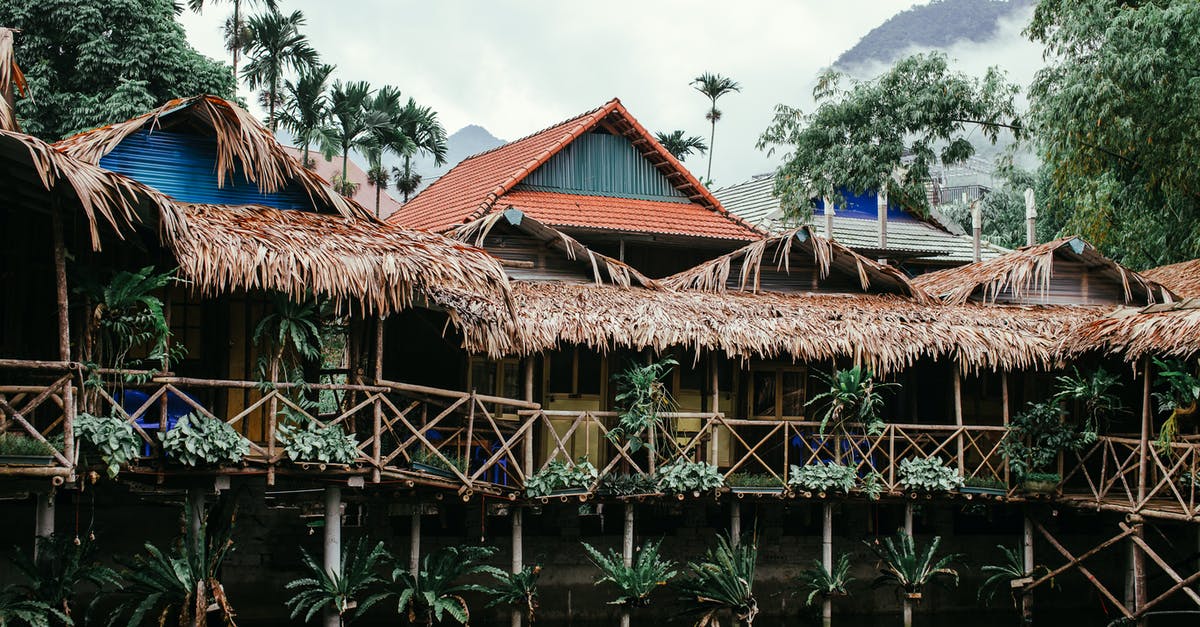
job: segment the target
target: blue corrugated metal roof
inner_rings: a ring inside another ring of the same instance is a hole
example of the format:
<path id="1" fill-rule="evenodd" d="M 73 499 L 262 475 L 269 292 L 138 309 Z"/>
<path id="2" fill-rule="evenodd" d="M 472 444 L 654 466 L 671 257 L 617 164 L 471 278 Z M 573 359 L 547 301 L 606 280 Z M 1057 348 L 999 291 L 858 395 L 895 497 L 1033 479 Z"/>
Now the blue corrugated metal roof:
<path id="1" fill-rule="evenodd" d="M 99 161 L 101 167 L 127 176 L 181 201 L 202 204 L 261 205 L 284 209 L 313 210 L 312 202 L 300 186 L 295 184 L 273 193 L 263 193 L 257 185 L 247 180 L 239 167 L 233 176 L 226 176 L 223 188 L 219 187 L 216 166 L 216 141 L 213 137 L 157 130 L 153 131 L 141 130 L 130 135 Z"/>
<path id="2" fill-rule="evenodd" d="M 689 202 L 661 172 L 633 147 L 628 138 L 594 132 L 584 134 L 565 147 L 548 161 L 524 178 L 519 188 L 552 191 L 562 191 L 580 194 L 684 202 Z"/>

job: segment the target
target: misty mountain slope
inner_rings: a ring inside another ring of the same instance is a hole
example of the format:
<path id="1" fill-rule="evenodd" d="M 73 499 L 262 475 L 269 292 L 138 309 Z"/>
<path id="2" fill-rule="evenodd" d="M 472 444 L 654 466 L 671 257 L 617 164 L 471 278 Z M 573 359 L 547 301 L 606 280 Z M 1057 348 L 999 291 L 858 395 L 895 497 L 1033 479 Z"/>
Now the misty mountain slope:
<path id="1" fill-rule="evenodd" d="M 445 164 L 441 166 L 434 166 L 432 159 L 423 156 L 413 161 L 413 167 L 423 178 L 422 187 L 426 186 L 466 158 L 484 151 L 503 145 L 505 141 L 497 138 L 484 128 L 477 125 L 472 124 L 462 128 L 448 136 L 447 141 L 448 147 Z"/>
<path id="2" fill-rule="evenodd" d="M 945 48 L 959 41 L 965 41 L 982 43 L 993 39 L 997 34 L 1000 20 L 1014 15 L 1036 3 L 1036 0 L 934 0 L 928 4 L 913 7 L 897 14 L 869 32 L 852 47 L 841 55 L 834 64 L 840 70 L 871 63 L 889 64 L 909 47 L 932 48 Z"/>

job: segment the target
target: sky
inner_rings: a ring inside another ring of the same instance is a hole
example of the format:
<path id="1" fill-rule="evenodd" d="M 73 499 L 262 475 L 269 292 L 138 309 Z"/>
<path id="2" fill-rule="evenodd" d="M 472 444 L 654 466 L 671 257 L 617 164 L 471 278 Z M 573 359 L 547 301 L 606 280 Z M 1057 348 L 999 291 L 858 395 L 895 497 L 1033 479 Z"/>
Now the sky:
<path id="1" fill-rule="evenodd" d="M 821 0 L 763 1 L 656 0 L 591 2 L 536 0 L 440 1 L 364 0 L 281 0 L 283 11 L 302 10 L 308 21 L 305 31 L 325 62 L 337 65 L 336 78 L 392 85 L 437 111 L 448 132 L 476 123 L 503 140 L 515 139 L 592 109 L 616 96 L 651 131 L 681 129 L 708 139 L 707 99 L 688 85 L 693 78 L 705 71 L 726 75 L 741 83 L 742 92 L 727 95 L 718 102 L 724 117 L 717 125 L 712 168 L 716 188 L 773 170 L 779 160 L 753 147 L 778 103 L 808 107 L 816 74 L 873 27 L 912 4 L 914 0 Z M 231 11 L 231 1 L 210 2 L 201 14 L 186 13 L 180 17 L 193 46 L 206 55 L 228 61 L 218 28 Z M 966 56 L 964 69 L 980 71 L 989 64 L 1007 61 L 1017 66 L 1023 84 L 1031 44 L 1017 50 L 949 52 Z M 686 165 L 703 175 L 706 159 L 692 156 Z"/>

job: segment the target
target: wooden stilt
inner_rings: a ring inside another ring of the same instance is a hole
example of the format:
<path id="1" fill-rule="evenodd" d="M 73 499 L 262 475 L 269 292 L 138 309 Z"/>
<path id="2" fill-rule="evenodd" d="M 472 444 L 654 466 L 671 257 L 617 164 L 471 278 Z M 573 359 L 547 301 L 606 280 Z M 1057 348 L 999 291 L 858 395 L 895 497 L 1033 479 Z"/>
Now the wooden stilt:
<path id="1" fill-rule="evenodd" d="M 626 503 L 624 511 L 623 552 L 623 562 L 626 567 L 631 567 L 633 562 L 634 544 L 634 507 L 632 503 Z M 630 627 L 631 617 L 628 609 L 623 609 L 620 622 L 621 627 Z"/>
<path id="2" fill-rule="evenodd" d="M 1147 599 L 1145 558 L 1145 554 L 1137 542 L 1143 540 L 1144 525 L 1139 522 L 1134 525 L 1134 532 L 1130 539 L 1133 576 L 1133 590 L 1134 594 L 1132 611 L 1136 613 L 1141 611 L 1145 607 Z M 1139 627 L 1145 627 L 1146 623 L 1145 617 L 1139 615 L 1137 622 Z"/>
<path id="3" fill-rule="evenodd" d="M 1007 427 L 1010 422 L 1010 402 L 1009 379 L 1009 373 L 1005 371 L 1001 373 L 1002 401 L 1002 415 L 1003 425 Z M 1010 480 L 1008 463 L 1003 464 L 1003 479 L 1007 489 Z M 1032 533 L 1027 523 L 1026 527 L 1031 537 Z"/>
<path id="4" fill-rule="evenodd" d="M 374 465 L 371 475 L 372 482 L 377 483 L 381 481 L 382 449 L 383 412 L 382 402 L 377 397 L 373 404 L 372 429 L 372 457 Z M 385 320 L 381 315 L 376 321 L 374 377 L 376 382 L 384 379 L 383 369 L 384 334 Z"/>
<path id="5" fill-rule="evenodd" d="M 959 475 L 963 476 L 965 472 L 964 439 L 964 435 L 961 430 L 964 425 L 963 418 L 962 387 L 962 375 L 958 367 L 955 367 L 953 381 L 956 426 L 960 429 L 955 438 L 956 442 L 956 456 Z"/>
<path id="6" fill-rule="evenodd" d="M 36 493 L 35 516 L 34 561 L 39 557 L 41 541 L 50 538 L 55 532 L 55 492 L 52 488 Z"/>
<path id="7" fill-rule="evenodd" d="M 340 576 L 341 560 L 341 529 L 342 519 L 341 515 L 342 501 L 341 487 L 333 486 L 327 486 L 324 492 L 324 542 L 323 567 L 328 573 Z M 323 619 L 325 627 L 339 627 L 340 619 L 336 609 L 332 608 L 326 608 Z"/>
<path id="8" fill-rule="evenodd" d="M 832 573 L 833 567 L 833 542 L 832 505 L 827 502 L 823 504 L 822 556 L 822 562 L 826 572 Z M 822 607 L 822 619 L 823 627 L 832 627 L 832 599 L 828 597 L 823 600 Z"/>
<path id="9" fill-rule="evenodd" d="M 59 353 L 59 359 L 65 362 L 71 360 L 69 330 L 69 307 L 66 265 L 65 230 L 60 204 L 55 200 L 51 212 L 54 253 L 54 263 L 56 282 L 57 318 Z"/>
<path id="10" fill-rule="evenodd" d="M 736 500 L 731 500 L 730 523 L 730 538 L 731 546 L 738 547 L 742 533 L 741 528 L 741 514 L 740 501 Z"/>
<path id="11" fill-rule="evenodd" d="M 1034 537 L 1033 522 L 1027 511 L 1024 517 L 1023 550 L 1023 569 L 1026 577 L 1031 577 L 1035 566 L 1034 557 Z M 1033 602 L 1032 590 L 1022 594 L 1021 601 L 1022 616 L 1024 624 L 1032 624 Z"/>
<path id="12" fill-rule="evenodd" d="M 709 412 L 715 416 L 720 413 L 719 402 L 719 367 L 717 354 L 714 352 L 710 354 L 710 390 L 711 388 L 709 407 Z M 719 453 L 718 430 L 717 426 L 713 424 L 710 431 L 709 454 L 709 463 L 714 466 L 719 466 Z"/>
<path id="13" fill-rule="evenodd" d="M 419 574 L 420 566 L 421 524 L 421 503 L 415 503 L 413 512 L 411 517 L 410 536 L 410 554 L 409 558 L 410 573 L 414 578 Z"/>
<path id="14" fill-rule="evenodd" d="M 1151 382 L 1151 360 L 1146 356 L 1143 360 L 1143 401 L 1139 448 L 1138 489 L 1138 497 L 1137 512 L 1141 509 L 1146 499 L 1147 474 L 1149 469 L 1149 454 L 1152 411 L 1150 396 Z M 1146 588 L 1145 555 L 1136 541 L 1143 539 L 1144 528 L 1140 516 L 1136 516 L 1136 522 L 1130 544 L 1133 587 L 1133 603 L 1131 608 L 1133 612 L 1138 612 L 1146 605 L 1147 595 Z M 1145 627 L 1146 619 L 1139 615 L 1137 622 L 1138 627 Z"/>
<path id="15" fill-rule="evenodd" d="M 524 438 L 524 471 L 526 478 L 534 473 L 534 445 L 535 447 L 534 434 L 535 428 L 531 428 L 526 430 Z M 525 359 L 524 370 L 524 400 L 527 402 L 534 402 L 534 355 L 530 355 Z M 529 418 L 531 420 L 538 420 L 536 415 Z"/>
<path id="16" fill-rule="evenodd" d="M 516 507 L 512 509 L 511 517 L 512 529 L 512 573 L 520 573 L 523 569 L 523 508 Z M 511 614 L 511 627 L 521 627 L 522 623 L 522 610 L 514 608 Z"/>

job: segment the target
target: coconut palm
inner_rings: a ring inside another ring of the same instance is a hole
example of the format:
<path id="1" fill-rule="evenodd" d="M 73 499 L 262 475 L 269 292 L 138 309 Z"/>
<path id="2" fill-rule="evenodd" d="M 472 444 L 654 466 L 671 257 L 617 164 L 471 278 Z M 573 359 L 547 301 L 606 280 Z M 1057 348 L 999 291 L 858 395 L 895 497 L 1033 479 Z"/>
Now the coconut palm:
<path id="1" fill-rule="evenodd" d="M 375 213 L 376 217 L 380 217 L 380 205 L 382 192 L 389 185 L 390 177 L 388 170 L 382 164 L 378 157 L 369 160 L 373 163 L 367 172 L 367 183 L 375 188 Z"/>
<path id="2" fill-rule="evenodd" d="M 284 603 L 292 610 L 290 616 L 293 620 L 303 615 L 303 620 L 307 622 L 323 609 L 330 609 L 337 613 L 339 625 L 345 625 L 388 595 L 385 591 L 371 592 L 386 583 L 377 573 L 377 568 L 391 557 L 384 547 L 383 541 L 373 545 L 365 538 L 360 538 L 355 544 L 344 549 L 341 556 L 339 569 L 335 572 L 326 569 L 317 563 L 307 551 L 302 551 L 302 560 L 309 576 L 291 581 L 286 585 L 287 589 L 295 591 L 294 595 Z"/>
<path id="3" fill-rule="evenodd" d="M 403 157 L 403 185 L 400 176 L 396 177 L 397 189 L 403 194 L 405 203 L 420 185 L 421 177 L 412 170 L 411 160 L 418 153 L 432 158 L 436 167 L 445 164 L 448 147 L 446 131 L 431 108 L 420 106 L 410 97 L 394 121 L 396 131 L 407 140 L 392 149 Z"/>
<path id="4" fill-rule="evenodd" d="M 930 585 L 957 586 L 959 581 L 959 573 L 950 566 L 961 557 L 955 554 L 940 557 L 936 556 L 942 538 L 935 536 L 924 551 L 917 547 L 912 536 L 899 529 L 894 538 L 886 538 L 867 544 L 881 561 L 879 568 L 880 574 L 873 583 L 873 587 L 892 586 L 904 595 L 904 627 L 912 627 L 912 603 L 921 599 L 924 590 Z"/>
<path id="5" fill-rule="evenodd" d="M 726 537 L 718 536 L 716 547 L 707 552 L 704 561 L 688 563 L 689 574 L 677 585 L 682 594 L 681 600 L 689 606 L 688 612 L 699 615 L 696 627 L 719 627 L 719 613 L 729 610 L 737 620 L 751 626 L 759 610 L 753 591 L 757 558 L 757 546 L 751 542 L 743 542 L 736 546 Z"/>
<path id="6" fill-rule="evenodd" d="M 448 546 L 425 556 L 415 577 L 406 567 L 397 567 L 393 573 L 395 592 L 398 596 L 398 610 L 407 616 L 409 623 L 431 625 L 442 620 L 447 616 L 464 625 L 469 622 L 469 608 L 462 594 L 469 591 L 480 591 L 482 586 L 461 583 L 463 578 L 487 572 L 487 567 L 482 563 L 496 553 L 493 547 L 466 547 Z"/>
<path id="7" fill-rule="evenodd" d="M 669 133 L 657 132 L 655 136 L 659 143 L 678 160 L 682 161 L 692 154 L 704 155 L 708 151 L 708 147 L 700 136 L 685 136 L 685 130 L 675 130 Z"/>
<path id="8" fill-rule="evenodd" d="M 717 107 L 717 101 L 723 96 L 732 92 L 741 92 L 741 86 L 730 78 L 706 72 L 692 80 L 691 86 L 710 100 L 710 108 L 705 117 L 711 123 L 711 131 L 709 144 L 708 163 L 706 178 L 711 180 L 712 151 L 715 144 L 715 124 L 721 119 L 722 113 Z"/>
<path id="9" fill-rule="evenodd" d="M 251 17 L 247 23 L 248 39 L 243 47 L 249 61 L 241 72 L 251 89 L 262 89 L 261 98 L 268 111 L 267 124 L 273 133 L 278 130 L 279 121 L 277 115 L 283 93 L 284 74 L 290 70 L 300 74 L 314 70 L 318 65 L 319 55 L 299 29 L 306 24 L 302 11 L 295 11 L 286 16 L 274 10 L 269 12 Z"/>
<path id="10" fill-rule="evenodd" d="M 310 168 L 311 161 L 309 155 L 311 143 L 319 142 L 321 128 L 325 124 L 329 111 L 329 100 L 326 93 L 328 80 L 335 67 L 331 65 L 320 65 L 300 73 L 296 81 L 288 80 L 284 82 L 282 98 L 282 107 L 277 113 L 279 125 L 291 133 L 303 149 L 303 165 Z"/>
<path id="11" fill-rule="evenodd" d="M 396 189 L 402 194 L 404 203 L 408 202 L 410 195 L 415 194 L 422 182 L 422 176 L 411 169 L 411 164 L 407 159 L 402 167 L 393 167 L 392 172 L 392 176 Z"/>
<path id="12" fill-rule="evenodd" d="M 207 0 L 208 5 L 216 4 L 226 1 L 233 5 L 233 11 L 223 26 L 226 48 L 232 55 L 232 69 L 235 81 L 238 75 L 239 56 L 246 43 L 246 26 L 243 8 L 249 8 L 256 5 L 263 5 L 269 11 L 277 10 L 278 0 Z M 198 13 L 202 12 L 206 4 L 205 0 L 188 0 L 188 8 L 194 12 Z"/>
<path id="13" fill-rule="evenodd" d="M 335 81 L 329 95 L 329 114 L 326 124 L 318 131 L 323 153 L 328 160 L 338 154 L 342 157 L 341 179 L 343 188 L 339 191 L 347 195 L 346 181 L 349 153 L 354 150 L 366 151 L 374 148 L 377 142 L 376 130 L 390 121 L 386 113 L 371 109 L 375 103 L 375 92 L 366 81 L 347 82 Z"/>

